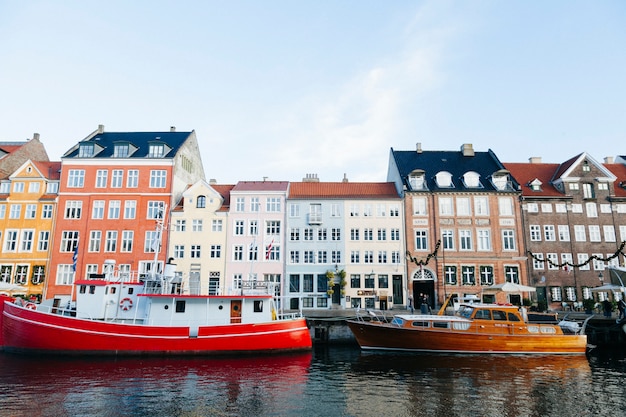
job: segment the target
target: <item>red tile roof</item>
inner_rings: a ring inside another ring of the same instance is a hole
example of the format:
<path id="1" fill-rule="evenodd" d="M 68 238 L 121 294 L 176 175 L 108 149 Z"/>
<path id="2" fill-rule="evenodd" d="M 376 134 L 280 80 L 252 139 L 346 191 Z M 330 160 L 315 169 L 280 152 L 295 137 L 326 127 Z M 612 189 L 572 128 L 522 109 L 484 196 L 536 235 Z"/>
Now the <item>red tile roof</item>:
<path id="1" fill-rule="evenodd" d="M 565 195 L 554 187 L 551 182 L 556 172 L 562 165 L 553 163 L 504 163 L 504 166 L 519 183 L 521 187 L 522 196 L 535 197 L 565 197 Z M 541 183 L 541 191 L 533 191 L 528 184 L 537 178 Z"/>
<path id="2" fill-rule="evenodd" d="M 44 161 L 32 161 L 33 165 L 34 164 L 44 177 L 50 180 L 60 180 L 61 163 L 60 161 L 56 162 Z"/>
<path id="3" fill-rule="evenodd" d="M 614 192 L 616 197 L 626 197 L 626 165 L 620 164 L 603 164 L 606 168 L 610 170 L 617 178 L 614 184 Z"/>
<path id="4" fill-rule="evenodd" d="M 323 198 L 328 199 L 336 198 L 345 199 L 373 199 L 378 198 L 382 199 L 393 198 L 400 198 L 396 190 L 394 183 L 389 182 L 385 183 L 371 183 L 331 182 L 291 182 L 290 187 L 289 198 L 294 199 L 319 199 Z"/>

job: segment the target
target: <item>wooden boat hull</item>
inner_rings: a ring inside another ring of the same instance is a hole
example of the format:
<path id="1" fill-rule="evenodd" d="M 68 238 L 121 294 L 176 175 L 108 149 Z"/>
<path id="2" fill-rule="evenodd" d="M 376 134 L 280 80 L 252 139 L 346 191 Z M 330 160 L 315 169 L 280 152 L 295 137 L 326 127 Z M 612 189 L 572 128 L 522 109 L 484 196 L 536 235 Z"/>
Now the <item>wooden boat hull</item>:
<path id="1" fill-rule="evenodd" d="M 526 334 L 504 334 L 482 333 L 475 331 L 456 331 L 448 329 L 422 328 L 405 328 L 396 326 L 390 323 L 385 323 L 350 320 L 346 322 L 363 350 L 393 350 L 456 353 L 523 354 L 585 354 L 587 347 L 587 335 L 543 334 L 530 335 Z"/>
<path id="2" fill-rule="evenodd" d="M 4 302 L 1 320 L 2 332 L 1 339 L 4 351 L 84 355 L 90 354 L 131 355 L 157 354 L 162 355 L 191 355 L 195 354 L 214 355 L 261 353 L 309 350 L 312 346 L 311 337 L 304 318 L 289 320 L 276 320 L 264 323 L 191 327 L 179 326 L 171 327 L 127 324 L 88 320 L 31 310 L 17 306 L 9 302 Z"/>

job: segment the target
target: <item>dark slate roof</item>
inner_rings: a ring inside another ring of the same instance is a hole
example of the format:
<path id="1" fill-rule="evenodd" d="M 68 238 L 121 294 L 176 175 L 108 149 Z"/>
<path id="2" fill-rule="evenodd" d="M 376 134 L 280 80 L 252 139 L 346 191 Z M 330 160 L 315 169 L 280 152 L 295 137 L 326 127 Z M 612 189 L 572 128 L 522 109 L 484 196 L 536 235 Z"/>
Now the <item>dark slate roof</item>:
<path id="1" fill-rule="evenodd" d="M 424 170 L 426 183 L 429 191 L 468 191 L 475 192 L 479 190 L 488 191 L 497 191 L 491 181 L 491 177 L 494 173 L 506 169 L 496 156 L 491 150 L 487 152 L 474 152 L 474 156 L 464 156 L 462 151 L 395 151 L 392 147 L 391 151 L 404 185 L 410 190 L 411 188 L 408 183 L 408 175 L 415 170 Z M 462 176 L 469 171 L 478 172 L 483 188 L 468 188 L 463 185 Z M 434 175 L 445 170 L 451 174 L 454 187 L 438 187 Z M 507 191 L 518 190 L 518 185 L 514 178 L 510 178 L 512 189 Z"/>
<path id="2" fill-rule="evenodd" d="M 186 132 L 166 131 L 164 132 L 108 132 L 98 133 L 86 140 L 82 141 L 63 155 L 63 158 L 73 158 L 78 157 L 80 144 L 87 143 L 93 143 L 102 148 L 102 151 L 96 153 L 93 158 L 109 158 L 113 156 L 114 148 L 114 144 L 128 143 L 138 149 L 128 158 L 147 158 L 149 151 L 149 145 L 153 143 L 165 143 L 171 150 L 163 158 L 173 158 L 178 151 L 180 147 L 189 137 L 194 132 Z"/>

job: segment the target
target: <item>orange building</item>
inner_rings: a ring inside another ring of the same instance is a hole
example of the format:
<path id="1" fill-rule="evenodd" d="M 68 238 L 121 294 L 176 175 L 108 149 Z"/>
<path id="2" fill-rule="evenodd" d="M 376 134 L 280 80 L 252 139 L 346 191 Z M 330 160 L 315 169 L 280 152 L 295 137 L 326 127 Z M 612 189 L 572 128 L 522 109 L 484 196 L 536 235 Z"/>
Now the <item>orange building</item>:
<path id="1" fill-rule="evenodd" d="M 55 305 L 64 305 L 73 298 L 72 285 L 75 279 L 89 278 L 91 274 L 101 274 L 114 263 L 119 272 L 145 274 L 160 272 L 169 256 L 166 252 L 168 234 L 157 232 L 157 224 L 163 222 L 167 231 L 169 219 L 168 211 L 181 196 L 187 185 L 205 178 L 195 132 L 178 132 L 172 127 L 168 132 L 106 132 L 101 124 L 97 130 L 66 152 L 62 159 L 58 209 L 50 266 L 50 278 L 47 282 L 45 297 Z"/>
<path id="2" fill-rule="evenodd" d="M 56 210 L 56 203 L 59 181 L 60 162 L 36 161 L 27 160 L 0 184 L 0 233 L 2 237 L 2 250 L 0 258 L 0 282 L 7 284 L 11 294 L 23 294 L 32 297 L 41 298 L 47 273 L 51 238 Z"/>

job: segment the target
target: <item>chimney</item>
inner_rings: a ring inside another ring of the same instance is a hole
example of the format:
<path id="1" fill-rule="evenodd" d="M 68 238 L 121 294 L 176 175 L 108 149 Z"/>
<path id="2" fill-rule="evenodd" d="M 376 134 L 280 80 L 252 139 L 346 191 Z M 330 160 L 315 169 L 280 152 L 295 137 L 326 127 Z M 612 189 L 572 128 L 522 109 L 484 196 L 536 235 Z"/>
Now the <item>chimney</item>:
<path id="1" fill-rule="evenodd" d="M 349 181 L 347 177 L 346 173 L 344 173 L 344 176 L 342 180 L 343 183 L 348 183 Z"/>
<path id="2" fill-rule="evenodd" d="M 99 123 L 97 133 L 100 134 L 104 133 L 104 125 L 100 124 Z"/>
<path id="3" fill-rule="evenodd" d="M 33 140 L 35 140 L 39 141 L 40 137 L 40 134 L 38 133 L 34 133 L 33 136 Z"/>
<path id="4" fill-rule="evenodd" d="M 302 181 L 305 182 L 319 182 L 319 178 L 318 178 L 317 174 L 306 174 Z"/>
<path id="5" fill-rule="evenodd" d="M 472 157 L 474 156 L 474 152 L 472 144 L 463 144 L 461 148 L 461 153 L 462 151 L 463 156 L 468 157 Z"/>
<path id="6" fill-rule="evenodd" d="M 422 152 L 422 147 L 420 142 L 417 142 L 416 145 L 416 152 L 419 154 L 423 153 Z"/>
<path id="7" fill-rule="evenodd" d="M 534 164 L 538 164 L 542 163 L 542 158 L 540 157 L 530 157 L 529 159 L 529 163 Z"/>
<path id="8" fill-rule="evenodd" d="M 176 132 L 176 127 L 174 126 L 170 126 L 170 132 Z"/>
<path id="9" fill-rule="evenodd" d="M 614 158 L 609 156 L 608 156 L 604 158 L 604 163 L 607 164 L 613 164 L 614 162 Z"/>
<path id="10" fill-rule="evenodd" d="M 217 183 L 216 179 L 211 178 L 210 180 L 209 178 L 209 184 L 212 185 L 216 185 Z"/>

